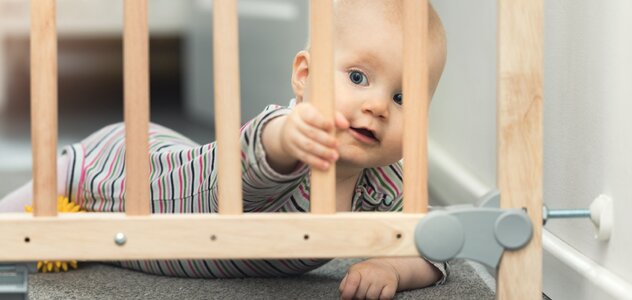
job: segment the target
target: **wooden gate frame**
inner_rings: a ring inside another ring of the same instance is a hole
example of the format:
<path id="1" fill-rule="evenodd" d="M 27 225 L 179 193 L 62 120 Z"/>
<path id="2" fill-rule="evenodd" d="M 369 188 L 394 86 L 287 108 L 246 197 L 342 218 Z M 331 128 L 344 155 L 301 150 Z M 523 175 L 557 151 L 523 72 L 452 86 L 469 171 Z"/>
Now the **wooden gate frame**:
<path id="1" fill-rule="evenodd" d="M 213 17 L 216 126 L 218 141 L 219 189 L 219 214 L 152 215 L 150 211 L 148 141 L 149 105 L 147 0 L 125 0 L 124 49 L 124 66 L 127 182 L 126 213 L 56 214 L 57 87 L 56 0 L 31 0 L 31 117 L 33 152 L 34 196 L 34 212 L 0 215 L 0 261 L 166 259 L 316 258 L 386 256 L 418 256 L 414 240 L 414 228 L 427 211 L 427 121 L 419 125 L 420 116 L 427 116 L 428 100 L 428 71 L 427 52 L 423 41 L 427 40 L 427 0 L 405 0 L 404 95 L 425 101 L 405 101 L 404 173 L 404 184 L 404 213 L 355 213 L 335 212 L 335 167 L 326 172 L 313 171 L 312 180 L 311 213 L 242 213 L 241 172 L 239 152 L 239 88 L 237 10 L 236 0 L 214 0 Z M 502 193 L 501 208 L 525 208 L 534 226 L 534 237 L 526 247 L 517 251 L 506 251 L 498 268 L 497 295 L 498 299 L 535 299 L 542 296 L 542 249 L 541 244 L 542 204 L 542 68 L 543 0 L 498 1 L 498 186 Z M 311 0 L 312 84 L 322 88 L 312 89 L 310 97 L 326 116 L 333 118 L 333 1 Z M 116 235 L 123 234 L 126 243 L 117 243 Z"/>

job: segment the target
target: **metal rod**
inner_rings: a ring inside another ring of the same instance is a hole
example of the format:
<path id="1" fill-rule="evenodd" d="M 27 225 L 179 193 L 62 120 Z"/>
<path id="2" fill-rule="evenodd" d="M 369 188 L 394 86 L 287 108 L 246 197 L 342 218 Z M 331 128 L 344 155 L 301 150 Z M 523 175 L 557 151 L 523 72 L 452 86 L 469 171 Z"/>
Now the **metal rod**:
<path id="1" fill-rule="evenodd" d="M 543 224 L 546 224 L 548 219 L 557 219 L 562 218 L 566 219 L 571 218 L 591 218 L 591 213 L 589 209 L 560 209 L 554 210 L 548 209 L 547 205 L 543 205 Z"/>
<path id="2" fill-rule="evenodd" d="M 590 210 L 584 209 L 562 209 L 558 210 L 549 210 L 548 213 L 548 218 L 589 218 L 591 214 Z"/>

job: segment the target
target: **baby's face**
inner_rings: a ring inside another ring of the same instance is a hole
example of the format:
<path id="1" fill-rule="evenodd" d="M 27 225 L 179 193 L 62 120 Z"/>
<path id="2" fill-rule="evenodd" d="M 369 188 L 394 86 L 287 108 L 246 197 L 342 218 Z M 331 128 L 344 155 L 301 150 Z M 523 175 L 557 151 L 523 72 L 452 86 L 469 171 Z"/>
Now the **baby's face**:
<path id="1" fill-rule="evenodd" d="M 389 165 L 402 158 L 403 112 L 402 81 L 403 54 L 402 49 L 403 42 L 401 22 L 397 20 L 386 20 L 383 12 L 368 8 L 359 10 L 347 15 L 345 19 L 338 21 L 335 44 L 334 61 L 335 108 L 342 113 L 349 121 L 351 128 L 337 133 L 340 155 L 339 166 L 368 167 Z M 419 101 L 417 98 L 410 101 Z"/>
<path id="2" fill-rule="evenodd" d="M 421 99 L 406 99 L 402 97 L 403 43 L 401 8 L 396 5 L 401 2 L 352 0 L 335 2 L 339 5 L 336 15 L 334 50 L 334 88 L 336 109 L 346 117 L 350 124 L 351 129 L 337 132 L 340 158 L 337 166 L 356 168 L 362 168 L 388 165 L 396 162 L 402 158 L 403 120 L 403 101 L 421 101 Z M 310 88 L 308 77 L 309 53 L 302 51 L 295 58 L 292 82 L 297 101 L 309 101 L 308 97 Z M 431 95 L 441 74 L 445 57 L 445 50 L 442 43 L 429 49 L 431 54 L 429 86 Z M 425 122 L 426 116 L 419 116 L 419 122 Z"/>

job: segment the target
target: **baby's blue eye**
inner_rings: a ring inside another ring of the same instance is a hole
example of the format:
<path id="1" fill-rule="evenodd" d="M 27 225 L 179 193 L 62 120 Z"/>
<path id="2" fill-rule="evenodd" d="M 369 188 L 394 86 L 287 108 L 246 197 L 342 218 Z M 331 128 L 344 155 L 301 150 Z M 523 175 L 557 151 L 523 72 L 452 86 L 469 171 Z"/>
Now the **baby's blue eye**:
<path id="1" fill-rule="evenodd" d="M 349 73 L 349 77 L 351 81 L 355 84 L 360 85 L 366 85 L 368 84 L 368 80 L 365 75 L 361 72 L 357 71 L 350 71 Z"/>
<path id="2" fill-rule="evenodd" d="M 401 93 L 400 93 L 393 95 L 393 100 L 396 104 L 401 105 L 402 105 L 403 101 L 403 99 L 401 98 L 403 98 Z"/>

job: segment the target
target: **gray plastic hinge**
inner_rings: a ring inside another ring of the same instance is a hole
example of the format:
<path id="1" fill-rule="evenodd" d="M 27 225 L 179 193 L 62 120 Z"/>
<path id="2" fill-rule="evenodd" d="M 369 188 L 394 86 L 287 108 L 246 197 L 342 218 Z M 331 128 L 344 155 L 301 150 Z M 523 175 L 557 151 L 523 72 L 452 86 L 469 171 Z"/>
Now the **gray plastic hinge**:
<path id="1" fill-rule="evenodd" d="M 28 279 L 29 267 L 25 264 L 0 264 L 0 299 L 15 300 L 23 300 L 28 299 Z"/>
<path id="2" fill-rule="evenodd" d="M 441 262 L 456 258 L 462 258 L 474 260 L 487 265 L 492 268 L 496 268 L 504 250 L 516 250 L 522 248 L 531 240 L 533 233 L 532 221 L 522 209 L 502 209 L 493 207 L 499 200 L 498 192 L 493 191 L 480 198 L 478 204 L 484 207 L 476 207 L 469 205 L 450 206 L 443 209 L 431 211 L 419 222 L 415 230 L 415 240 L 417 248 L 421 255 L 432 261 Z"/>

